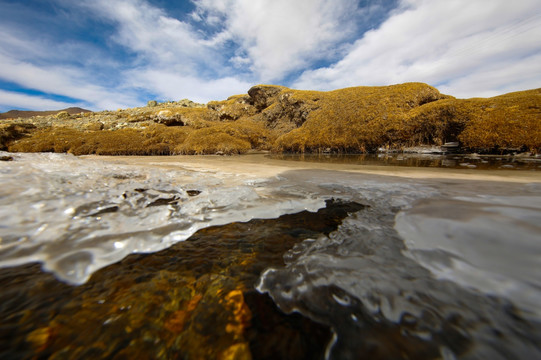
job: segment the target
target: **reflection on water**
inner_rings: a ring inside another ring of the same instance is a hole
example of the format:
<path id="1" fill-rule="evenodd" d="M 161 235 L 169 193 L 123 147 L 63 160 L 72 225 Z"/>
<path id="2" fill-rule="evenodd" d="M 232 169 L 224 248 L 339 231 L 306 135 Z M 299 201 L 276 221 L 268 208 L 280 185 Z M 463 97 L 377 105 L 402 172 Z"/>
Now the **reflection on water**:
<path id="1" fill-rule="evenodd" d="M 541 171 L 541 157 L 529 156 L 502 156 L 470 154 L 451 154 L 447 155 L 429 154 L 386 153 L 384 154 L 277 154 L 269 155 L 272 159 L 315 162 L 325 163 L 385 166 L 428 167 L 464 169 L 495 170 L 499 169 L 506 170 L 528 170 Z"/>
<path id="2" fill-rule="evenodd" d="M 235 175 L 83 160 L 72 156 L 43 154 L 10 154 L 14 160 L 0 165 L 0 287 L 0 358 L 85 358 L 310 359 L 398 359 L 532 359 L 541 358 L 541 241 L 541 183 L 521 184 L 445 179 L 414 179 L 325 170 L 291 170 L 267 179 L 248 179 Z M 360 162 L 360 157 L 343 156 L 324 160 Z"/>

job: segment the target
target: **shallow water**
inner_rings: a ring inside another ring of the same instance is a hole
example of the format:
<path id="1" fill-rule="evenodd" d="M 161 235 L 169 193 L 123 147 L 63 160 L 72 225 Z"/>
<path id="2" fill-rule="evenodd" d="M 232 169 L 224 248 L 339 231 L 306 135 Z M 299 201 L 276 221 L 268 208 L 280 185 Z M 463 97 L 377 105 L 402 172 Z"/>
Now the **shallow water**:
<path id="1" fill-rule="evenodd" d="M 522 170 L 541 171 L 541 157 L 537 156 L 518 155 L 490 155 L 468 154 L 427 154 L 405 153 L 382 153 L 378 154 L 274 154 L 269 157 L 276 159 L 294 161 L 342 164 L 371 165 L 382 166 L 417 167 L 460 169 L 497 170 Z"/>
<path id="2" fill-rule="evenodd" d="M 14 161 L 0 163 L 0 265 L 5 304 L 0 308 L 6 324 L 20 330 L 8 342 L 30 351 L 13 354 L 53 355 L 60 358 L 127 356 L 131 350 L 155 358 L 235 356 L 351 359 L 364 358 L 457 358 L 526 359 L 541 358 L 541 179 L 523 183 L 454 179 L 408 178 L 319 169 L 297 170 L 289 164 L 277 174 L 263 177 L 243 175 L 218 170 L 194 171 L 180 162 L 173 167 L 150 164 L 121 163 L 54 154 L 12 154 Z M 49 277 L 32 286 L 32 280 L 47 276 L 36 267 L 35 262 L 64 282 L 82 286 L 65 285 Z M 91 325 L 99 330 L 75 340 L 67 334 Z M 208 336 L 221 339 L 212 351 L 197 352 Z M 278 344 L 285 330 L 294 341 Z M 266 298 L 267 294 L 286 316 L 280 314 Z M 223 327 L 210 325 L 223 315 Z M 120 339 L 107 347 L 108 336 Z M 46 290 L 60 288 L 55 296 Z M 331 207 L 329 199 L 341 199 Z M 301 212 L 302 216 L 279 217 Z M 326 228 L 326 219 L 336 219 Z M 329 212 L 340 211 L 339 218 Z"/>

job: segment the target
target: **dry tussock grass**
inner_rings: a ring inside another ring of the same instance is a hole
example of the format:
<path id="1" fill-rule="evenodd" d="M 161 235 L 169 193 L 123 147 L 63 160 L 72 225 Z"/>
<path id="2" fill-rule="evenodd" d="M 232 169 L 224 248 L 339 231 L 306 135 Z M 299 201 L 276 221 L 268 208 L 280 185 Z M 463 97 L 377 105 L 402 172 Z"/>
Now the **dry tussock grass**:
<path id="1" fill-rule="evenodd" d="M 304 124 L 277 139 L 273 149 L 280 151 L 291 151 L 295 152 L 318 151 L 329 148 L 341 152 L 360 152 L 373 151 L 379 147 L 398 148 L 423 144 L 430 145 L 440 145 L 452 141 L 459 141 L 465 146 L 473 150 L 492 151 L 512 148 L 539 152 L 541 148 L 541 89 L 517 92 L 486 99 L 457 99 L 439 93 L 436 89 L 424 84 L 412 83 L 383 87 L 363 87 L 338 90 L 326 93 L 308 92 L 295 92 L 295 96 L 306 97 L 320 97 L 318 104 L 320 108 L 312 112 Z"/>
<path id="2" fill-rule="evenodd" d="M 65 152 L 77 155 L 89 154 L 106 155 L 165 155 L 174 153 L 174 148 L 185 139 L 191 130 L 186 128 L 170 127 L 156 124 L 144 129 L 133 129 L 129 128 L 112 131 L 81 131 L 69 128 L 50 128 L 37 131 L 32 136 L 20 140 L 9 146 L 9 151 L 22 152 Z"/>
<path id="3" fill-rule="evenodd" d="M 279 151 L 318 151 L 328 148 L 338 151 L 349 152 L 362 152 L 374 150 L 378 147 L 391 142 L 396 138 L 396 133 L 401 131 L 406 112 L 423 104 L 448 97 L 439 93 L 436 89 L 425 84 L 417 83 L 404 84 L 382 87 L 359 87 L 342 89 L 328 92 L 321 92 L 305 91 L 295 92 L 295 96 L 309 100 L 318 99 L 319 108 L 310 113 L 305 123 L 301 127 L 282 136 L 277 140 L 274 148 Z"/>
<path id="4" fill-rule="evenodd" d="M 273 140 L 271 132 L 265 128 L 264 124 L 248 119 L 242 119 L 232 122 L 217 123 L 211 126 L 193 131 L 182 144 L 175 149 L 177 153 L 186 154 L 213 154 L 219 152 L 226 154 L 241 154 L 246 152 L 251 149 L 260 149 L 268 147 Z"/>
<path id="5" fill-rule="evenodd" d="M 439 93 L 436 89 L 421 82 L 381 87 L 355 87 L 326 92 L 294 90 L 278 86 L 257 86 L 249 90 L 249 95 L 237 95 L 223 101 L 209 103 L 208 108 L 158 107 L 145 109 L 135 121 L 154 119 L 170 126 L 156 124 L 141 128 L 127 128 L 110 131 L 88 131 L 57 127 L 35 130 L 3 126 L 0 130 L 0 145 L 12 151 L 38 152 L 42 151 L 69 152 L 77 154 L 130 155 L 186 154 L 243 153 L 251 149 L 270 149 L 281 152 L 316 152 L 329 149 L 339 152 L 369 152 L 381 147 L 394 148 L 419 145 L 439 145 L 451 141 L 459 141 L 465 146 L 474 150 L 494 151 L 500 149 L 528 149 L 533 152 L 541 151 L 541 89 L 513 93 L 486 99 L 457 99 Z"/>

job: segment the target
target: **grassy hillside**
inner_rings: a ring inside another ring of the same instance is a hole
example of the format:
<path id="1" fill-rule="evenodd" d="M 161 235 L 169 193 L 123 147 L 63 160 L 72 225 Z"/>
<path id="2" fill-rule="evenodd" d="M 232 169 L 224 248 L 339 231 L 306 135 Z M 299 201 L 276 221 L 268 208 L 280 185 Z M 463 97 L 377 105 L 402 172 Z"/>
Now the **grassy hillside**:
<path id="1" fill-rule="evenodd" d="M 420 145 L 441 145 L 447 142 L 458 142 L 469 151 L 499 152 L 508 149 L 536 152 L 541 152 L 541 89 L 517 92 L 491 98 L 459 99 L 441 93 L 436 89 L 421 82 L 379 87 L 355 87 L 326 92 L 295 90 L 273 85 L 260 85 L 252 87 L 247 94 L 233 96 L 223 101 L 212 101 L 205 106 L 197 104 L 188 106 L 184 103 L 165 103 L 139 108 L 71 115 L 63 113 L 55 115 L 3 121 L 0 125 L 0 148 L 12 151 L 52 151 L 79 154 L 122 154 L 126 155 L 243 153 L 253 149 L 283 152 L 370 152 L 382 147 L 392 149 Z"/>
<path id="2" fill-rule="evenodd" d="M 58 114 L 60 112 L 65 112 L 69 114 L 69 115 L 90 112 L 90 110 L 83 109 L 79 107 L 71 107 L 64 109 L 60 110 L 44 111 L 31 111 L 11 110 L 4 113 L 0 113 L 0 119 L 21 118 L 30 118 L 36 116 L 45 116 Z"/>

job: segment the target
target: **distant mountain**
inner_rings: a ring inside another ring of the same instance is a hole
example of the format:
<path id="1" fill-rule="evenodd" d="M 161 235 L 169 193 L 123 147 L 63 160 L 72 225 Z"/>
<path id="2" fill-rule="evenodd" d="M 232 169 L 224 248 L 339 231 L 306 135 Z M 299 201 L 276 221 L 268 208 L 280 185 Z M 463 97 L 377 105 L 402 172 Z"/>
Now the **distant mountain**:
<path id="1" fill-rule="evenodd" d="M 78 114 L 84 112 L 92 112 L 89 110 L 83 109 L 79 107 L 71 107 L 64 109 L 59 110 L 41 111 L 31 111 L 11 110 L 4 113 L 0 113 L 0 119 L 17 118 L 29 118 L 35 116 L 41 116 L 54 115 L 61 111 L 67 111 L 70 115 L 74 114 Z"/>

